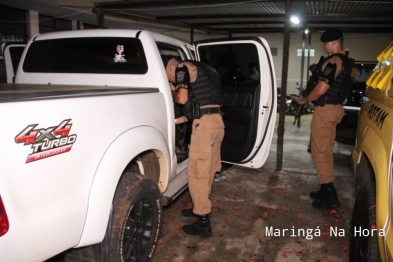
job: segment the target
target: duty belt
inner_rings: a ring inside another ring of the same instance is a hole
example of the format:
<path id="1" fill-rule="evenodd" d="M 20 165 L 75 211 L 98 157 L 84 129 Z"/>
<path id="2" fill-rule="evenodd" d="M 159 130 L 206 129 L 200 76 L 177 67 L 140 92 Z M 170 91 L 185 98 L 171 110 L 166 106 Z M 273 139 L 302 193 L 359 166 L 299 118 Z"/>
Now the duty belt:
<path id="1" fill-rule="evenodd" d="M 214 114 L 220 113 L 221 111 L 219 107 L 215 108 L 200 108 L 200 116 Z"/>
<path id="2" fill-rule="evenodd" d="M 325 104 L 331 104 L 336 105 L 334 104 L 339 104 L 341 103 L 337 100 L 326 99 L 325 102 L 326 100 Z"/>
<path id="3" fill-rule="evenodd" d="M 318 100 L 312 101 L 315 106 L 323 106 L 327 104 L 331 104 L 335 105 L 337 104 L 341 104 L 340 101 L 333 99 L 324 98 L 320 97 L 321 98 L 316 99 Z"/>

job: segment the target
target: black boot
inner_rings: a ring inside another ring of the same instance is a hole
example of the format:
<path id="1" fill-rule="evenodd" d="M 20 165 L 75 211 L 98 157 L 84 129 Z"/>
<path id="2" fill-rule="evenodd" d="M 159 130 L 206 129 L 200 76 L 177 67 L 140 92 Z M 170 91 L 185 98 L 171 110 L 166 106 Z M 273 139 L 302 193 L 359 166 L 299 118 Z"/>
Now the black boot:
<path id="1" fill-rule="evenodd" d="M 193 207 L 186 209 L 182 209 L 181 212 L 182 215 L 188 217 L 194 217 L 198 216 L 194 213 L 193 212 Z"/>
<path id="2" fill-rule="evenodd" d="M 330 183 L 326 184 L 321 184 L 321 186 L 322 198 L 313 201 L 312 206 L 316 208 L 325 209 L 334 209 L 339 207 L 340 205 L 339 199 L 338 199 L 335 187 L 334 187 L 333 183 Z"/>
<path id="3" fill-rule="evenodd" d="M 311 145 L 309 143 L 307 150 L 308 153 L 311 153 Z"/>
<path id="4" fill-rule="evenodd" d="M 212 236 L 212 232 L 210 224 L 210 217 L 209 219 L 210 214 L 206 214 L 204 215 L 196 215 L 197 219 L 193 224 L 189 225 L 184 225 L 182 228 L 185 233 L 189 235 L 199 235 L 207 238 Z"/>
<path id="5" fill-rule="evenodd" d="M 315 200 L 319 200 L 322 199 L 323 195 L 322 186 L 321 187 L 318 191 L 314 191 L 310 192 L 310 197 Z"/>

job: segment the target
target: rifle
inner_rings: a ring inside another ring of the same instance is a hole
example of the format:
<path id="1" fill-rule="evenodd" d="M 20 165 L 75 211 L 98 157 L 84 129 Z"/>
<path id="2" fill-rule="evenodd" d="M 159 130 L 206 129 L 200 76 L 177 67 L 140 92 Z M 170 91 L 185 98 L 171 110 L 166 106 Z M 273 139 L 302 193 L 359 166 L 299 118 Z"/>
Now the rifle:
<path id="1" fill-rule="evenodd" d="M 299 97 L 303 95 L 306 96 L 311 93 L 311 92 L 315 87 L 317 84 L 319 79 L 320 73 L 324 59 L 325 59 L 324 56 L 321 56 L 319 61 L 315 69 L 313 70 L 311 75 L 308 80 L 306 87 L 306 88 L 303 92 L 303 89 L 300 85 L 299 90 Z M 297 121 L 299 127 L 300 122 L 299 121 L 301 115 L 304 109 L 305 104 L 303 104 L 299 106 L 297 111 L 295 115 L 294 116 L 294 120 L 293 125 L 295 125 Z"/>
<path id="2" fill-rule="evenodd" d="M 301 105 L 300 104 L 294 116 L 294 120 L 293 125 L 295 125 L 297 121 L 299 127 L 299 120 L 304 108 L 305 103 Z M 302 96 L 303 90 L 300 86 L 299 91 L 299 97 Z"/>

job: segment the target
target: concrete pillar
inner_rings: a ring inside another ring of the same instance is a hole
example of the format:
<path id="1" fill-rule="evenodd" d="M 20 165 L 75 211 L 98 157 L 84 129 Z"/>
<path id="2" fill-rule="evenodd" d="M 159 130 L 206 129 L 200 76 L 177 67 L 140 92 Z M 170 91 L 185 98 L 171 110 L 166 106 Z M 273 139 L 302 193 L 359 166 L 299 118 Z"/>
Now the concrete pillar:
<path id="1" fill-rule="evenodd" d="M 73 30 L 78 30 L 78 21 L 77 20 L 73 20 L 71 21 L 72 29 Z"/>
<path id="2" fill-rule="evenodd" d="M 78 28 L 79 30 L 83 30 L 84 29 L 84 25 L 83 21 L 78 21 Z"/>
<path id="3" fill-rule="evenodd" d="M 39 34 L 39 14 L 37 11 L 29 10 L 28 14 L 29 18 L 29 39 L 33 37 L 37 34 Z"/>

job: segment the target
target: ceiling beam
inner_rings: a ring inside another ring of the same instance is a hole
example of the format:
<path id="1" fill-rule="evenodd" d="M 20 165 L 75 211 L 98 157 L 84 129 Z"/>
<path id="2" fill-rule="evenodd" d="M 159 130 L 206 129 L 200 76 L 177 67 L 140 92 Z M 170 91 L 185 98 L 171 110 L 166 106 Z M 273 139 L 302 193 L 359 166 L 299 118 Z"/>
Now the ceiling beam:
<path id="1" fill-rule="evenodd" d="M 101 10 L 102 12 L 105 16 L 109 16 L 121 18 L 125 19 L 155 24 L 171 26 L 184 28 L 187 29 L 193 28 L 197 30 L 203 31 L 209 33 L 221 33 L 221 31 L 218 31 L 214 29 L 211 29 L 199 26 L 186 23 L 179 21 L 170 21 L 163 23 L 162 21 L 158 21 L 153 17 L 136 14 L 131 13 L 124 10 L 118 11 L 104 10 L 93 8 L 93 12 L 95 10 Z"/>
<path id="2" fill-rule="evenodd" d="M 155 1 L 153 2 L 149 1 L 145 1 L 137 3 L 126 1 L 97 2 L 95 7 L 100 7 L 108 9 L 113 9 L 124 8 L 128 9 L 137 8 L 145 8 L 168 7 L 177 7 L 186 6 L 191 8 L 200 6 L 201 5 L 215 5 L 236 4 L 242 2 L 238 0 L 198 0 L 194 1 L 184 0 L 173 0 L 171 1 Z M 270 0 L 258 0 L 252 2 L 277 2 Z"/>
<path id="3" fill-rule="evenodd" d="M 106 14 L 132 20 L 163 25 L 174 26 L 185 28 L 192 28 L 210 33 L 251 32 L 281 32 L 285 22 L 285 10 L 279 8 L 281 3 L 286 1 L 260 0 L 245 1 L 235 0 L 199 0 L 195 1 L 185 0 L 170 0 L 162 1 L 150 0 L 140 1 L 136 3 L 130 0 L 118 1 L 112 1 L 108 0 L 108 2 L 96 2 L 94 6 Z M 393 17 L 389 8 L 379 9 L 379 13 L 353 13 L 345 12 L 339 13 L 313 14 L 299 15 L 303 23 L 290 29 L 293 31 L 301 32 L 306 26 L 311 30 L 315 30 L 319 31 L 336 26 L 352 32 L 392 32 L 393 24 Z M 190 10 L 201 7 L 218 8 L 233 4 L 240 5 L 245 4 L 251 8 L 252 5 L 253 14 L 244 14 L 244 12 L 239 12 L 242 14 L 230 14 L 228 13 L 220 15 L 211 14 L 187 15 L 186 11 L 177 13 L 182 15 L 168 15 L 162 16 L 162 12 L 157 12 L 160 7 L 168 7 L 173 9 L 182 8 L 185 10 Z M 388 3 L 386 1 L 334 0 L 324 1 L 318 0 L 314 1 L 306 0 L 292 0 L 293 3 L 301 3 L 298 7 L 303 9 L 311 2 L 322 6 L 331 2 L 344 2 L 352 6 L 357 4 L 364 3 L 368 5 L 372 3 Z M 255 12 L 270 12 L 256 7 L 259 6 L 264 6 L 264 3 L 279 4 L 275 13 L 271 12 L 267 13 L 255 14 Z"/>
<path id="4" fill-rule="evenodd" d="M 305 24 L 300 24 L 295 27 L 305 28 L 303 27 L 311 28 L 317 26 L 323 25 L 329 27 L 333 25 L 337 27 L 344 25 L 347 27 L 351 27 L 376 28 L 389 26 L 393 27 L 393 22 L 368 22 L 360 21 L 356 22 L 352 21 L 350 22 L 336 21 L 332 22 L 324 21 L 316 22 Z M 188 23 L 191 25 L 201 27 L 213 28 L 219 26 L 223 26 L 221 27 L 228 26 L 244 25 L 265 26 L 278 26 L 276 25 L 284 26 L 284 23 L 280 22 L 258 21 L 248 21 L 246 22 L 219 22 L 213 23 L 215 22 L 209 23 Z"/>
<path id="5" fill-rule="evenodd" d="M 230 21 L 226 22 L 214 22 L 196 23 L 192 23 L 190 24 L 201 26 L 212 26 L 239 25 L 279 25 L 283 25 L 284 23 L 285 22 L 275 21 L 233 21 Z"/>
<path id="6" fill-rule="evenodd" d="M 241 29 L 237 28 L 227 28 L 229 29 L 225 29 L 230 33 L 264 33 L 283 33 L 284 28 L 245 28 Z M 378 29 L 374 28 L 341 28 L 340 30 L 344 33 L 393 33 L 393 28 L 382 28 Z M 328 28 L 324 27 L 314 27 L 316 28 L 309 29 L 311 33 L 316 32 L 322 32 L 326 30 Z M 303 32 L 303 29 L 299 28 L 291 28 L 291 33 L 298 32 Z"/>
<path id="7" fill-rule="evenodd" d="M 252 18 L 260 18 L 258 19 L 265 18 L 278 19 L 281 21 L 285 21 L 285 14 L 245 14 L 243 15 L 190 15 L 168 16 L 161 16 L 157 17 L 157 20 L 171 20 L 202 19 L 231 19 Z M 352 18 L 363 18 L 361 19 L 370 18 L 388 18 L 393 20 L 391 13 L 369 14 L 358 14 L 348 13 L 344 14 L 336 13 L 330 14 L 320 14 L 298 15 L 303 19 L 309 21 L 313 21 L 314 19 L 327 18 L 341 18 L 345 17 Z"/>
<path id="8" fill-rule="evenodd" d="M 234 15 L 230 14 L 232 15 L 189 15 L 169 16 L 161 16 L 156 18 L 159 20 L 176 20 L 197 19 L 232 19 L 253 18 L 265 18 L 278 19 L 281 21 L 285 21 L 285 14 L 260 14 L 254 15 L 256 14 L 250 15 L 251 14 L 238 15 Z"/>
<path id="9" fill-rule="evenodd" d="M 215 26 L 236 25 L 283 25 L 284 23 L 285 22 L 275 21 L 230 21 L 226 22 L 216 22 L 194 23 L 189 23 L 196 26 Z M 367 21 L 353 21 L 349 22 L 337 21 L 330 21 L 325 20 L 321 21 L 313 21 L 308 23 L 307 26 L 311 26 L 314 24 L 324 24 L 328 25 L 333 24 L 344 24 L 349 26 L 354 25 L 383 25 L 392 26 L 393 24 L 393 20 L 390 22 Z"/>
<path id="10" fill-rule="evenodd" d="M 176 20 L 172 20 L 166 21 L 158 19 L 155 17 L 133 13 L 127 10 L 113 10 L 97 8 L 93 8 L 93 10 L 100 10 L 103 14 L 111 16 L 116 17 L 149 23 L 172 26 L 175 26 L 185 28 L 194 28 L 194 29 L 203 31 L 209 33 L 227 33 L 227 29 L 215 29 L 202 26 L 198 25 L 199 24 L 185 23 L 180 20 L 182 19 Z"/>
<path id="11" fill-rule="evenodd" d="M 126 1 L 119 1 L 97 2 L 95 4 L 96 7 L 109 8 L 113 9 L 124 8 L 130 9 L 135 8 L 145 8 L 168 7 L 178 7 L 187 6 L 191 8 L 200 6 L 201 5 L 221 5 L 221 6 L 229 4 L 242 4 L 242 1 L 238 0 L 196 0 L 192 1 L 188 0 L 182 0 L 160 1 L 143 1 L 137 3 L 125 0 Z M 329 4 L 329 2 L 334 2 L 357 3 L 361 2 L 367 4 L 390 4 L 385 1 L 369 0 L 370 1 L 362 0 L 337 0 L 321 1 L 317 1 L 318 2 L 324 2 Z M 285 0 L 253 0 L 248 3 L 275 3 L 280 2 L 285 3 Z M 293 0 L 294 3 L 308 2 L 311 0 Z M 60 1 L 68 1 L 66 0 L 57 0 Z"/>

